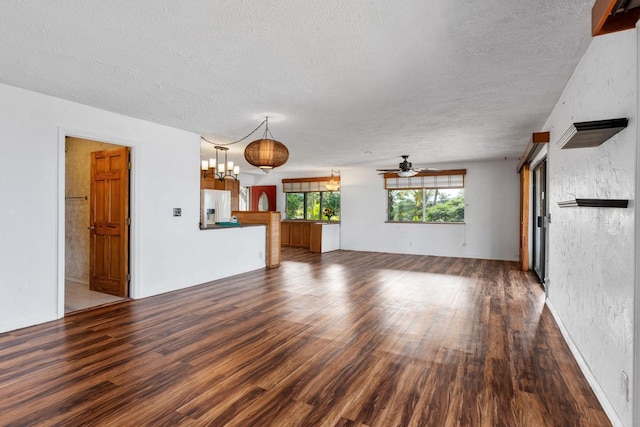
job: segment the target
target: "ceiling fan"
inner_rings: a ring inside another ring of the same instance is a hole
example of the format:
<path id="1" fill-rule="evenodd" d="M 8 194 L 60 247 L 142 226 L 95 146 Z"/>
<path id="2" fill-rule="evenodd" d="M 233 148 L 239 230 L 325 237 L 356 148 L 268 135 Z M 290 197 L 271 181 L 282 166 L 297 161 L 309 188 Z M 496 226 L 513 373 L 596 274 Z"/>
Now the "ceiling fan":
<path id="1" fill-rule="evenodd" d="M 377 169 L 377 171 L 382 172 L 379 174 L 392 173 L 396 172 L 398 176 L 403 177 L 411 177 L 417 174 L 422 171 L 431 170 L 436 170 L 438 169 L 426 168 L 413 168 L 412 163 L 408 161 L 409 155 L 402 155 L 403 161 L 399 163 L 398 168 L 392 169 Z"/>

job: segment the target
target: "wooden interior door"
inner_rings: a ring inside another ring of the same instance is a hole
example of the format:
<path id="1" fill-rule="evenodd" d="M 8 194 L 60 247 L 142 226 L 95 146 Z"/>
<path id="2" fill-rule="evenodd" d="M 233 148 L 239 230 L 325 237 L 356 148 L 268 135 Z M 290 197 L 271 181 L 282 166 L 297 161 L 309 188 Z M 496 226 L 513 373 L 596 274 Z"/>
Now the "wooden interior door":
<path id="1" fill-rule="evenodd" d="M 90 289 L 96 291 L 128 298 L 129 242 L 129 161 L 130 148 L 126 147 L 116 149 L 99 151 L 91 153 L 90 223 Z"/>

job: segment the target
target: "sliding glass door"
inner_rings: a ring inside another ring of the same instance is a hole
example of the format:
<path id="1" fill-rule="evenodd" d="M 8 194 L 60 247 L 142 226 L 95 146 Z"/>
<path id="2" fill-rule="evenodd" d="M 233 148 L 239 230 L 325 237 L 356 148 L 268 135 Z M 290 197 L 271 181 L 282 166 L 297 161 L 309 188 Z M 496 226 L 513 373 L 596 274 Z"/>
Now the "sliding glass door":
<path id="1" fill-rule="evenodd" d="M 546 159 L 533 169 L 533 258 L 533 268 L 541 283 L 544 285 L 546 264 L 546 252 L 545 254 L 548 219 L 547 213 L 546 190 Z"/>

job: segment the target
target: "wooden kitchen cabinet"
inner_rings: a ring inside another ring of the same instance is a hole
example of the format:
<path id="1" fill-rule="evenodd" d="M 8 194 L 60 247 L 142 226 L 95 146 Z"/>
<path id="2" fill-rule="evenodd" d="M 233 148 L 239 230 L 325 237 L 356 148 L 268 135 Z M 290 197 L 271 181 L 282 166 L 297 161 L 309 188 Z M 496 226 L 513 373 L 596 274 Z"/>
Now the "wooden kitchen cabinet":
<path id="1" fill-rule="evenodd" d="M 284 246 L 290 246 L 290 222 L 285 221 L 281 221 L 281 245 Z"/>
<path id="2" fill-rule="evenodd" d="M 310 248 L 310 223 L 304 222 L 299 223 L 291 223 L 290 228 L 290 245 L 294 247 L 303 247 Z"/>
<path id="3" fill-rule="evenodd" d="M 283 221 L 281 227 L 282 236 L 281 237 L 281 244 L 285 246 L 299 247 L 310 248 L 310 240 L 311 222 L 299 221 Z"/>
<path id="4" fill-rule="evenodd" d="M 327 223 L 311 223 L 310 242 L 310 252 L 323 253 L 338 250 L 340 249 L 340 225 L 336 223 L 331 224 Z"/>
<path id="5" fill-rule="evenodd" d="M 312 252 L 321 253 L 332 251 L 340 249 L 340 223 L 313 222 L 309 221 L 282 221 L 281 226 L 281 246 L 303 247 L 308 249 Z"/>

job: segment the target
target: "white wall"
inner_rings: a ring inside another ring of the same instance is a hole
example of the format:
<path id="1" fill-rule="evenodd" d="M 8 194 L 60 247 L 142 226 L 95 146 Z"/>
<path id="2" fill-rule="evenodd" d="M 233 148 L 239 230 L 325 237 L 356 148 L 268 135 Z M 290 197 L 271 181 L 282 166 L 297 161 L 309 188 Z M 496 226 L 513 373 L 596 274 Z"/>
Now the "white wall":
<path id="1" fill-rule="evenodd" d="M 468 169 L 465 181 L 465 224 L 408 224 L 386 223 L 387 199 L 382 178 L 372 169 L 350 169 L 342 171 L 342 227 L 341 244 L 343 249 L 442 256 L 511 260 L 518 259 L 519 177 L 516 172 L 516 161 L 490 161 L 436 165 L 441 169 Z"/>
<path id="2" fill-rule="evenodd" d="M 508 260 L 517 260 L 519 255 L 519 176 L 516 171 L 517 161 L 501 161 L 469 162 L 435 166 L 441 169 L 467 169 L 465 184 L 465 224 L 402 224 L 386 223 L 387 197 L 382 178 L 374 168 L 341 168 L 341 230 L 340 241 L 341 249 L 350 250 L 476 258 Z M 327 171 L 321 172 L 286 174 L 281 172 L 271 172 L 268 177 L 263 177 L 257 185 L 278 185 L 278 210 L 284 211 L 284 195 L 281 189 L 281 178 L 328 176 Z"/>
<path id="3" fill-rule="evenodd" d="M 633 363 L 633 324 L 635 216 L 636 145 L 637 139 L 637 34 L 632 30 L 594 38 L 543 129 L 551 132 L 548 166 L 549 196 L 551 219 L 549 230 L 549 304 L 582 361 L 597 382 L 596 392 L 604 393 L 605 405 L 610 404 L 625 425 L 632 426 L 632 408 L 620 392 L 621 372 L 625 371 L 631 379 Z M 555 144 L 573 122 L 618 118 L 629 117 L 630 126 L 599 147 L 561 150 Z M 582 208 L 559 208 L 556 202 L 576 198 L 609 198 L 632 199 L 628 209 Z"/>
<path id="4" fill-rule="evenodd" d="M 2 294 L 0 301 L 0 332 L 27 326 L 63 316 L 58 293 L 63 288 L 59 282 L 64 275 L 64 134 L 132 146 L 133 159 L 132 184 L 132 253 L 131 264 L 133 297 L 144 297 L 264 267 L 265 240 L 263 227 L 227 230 L 199 230 L 199 173 L 200 143 L 198 135 L 0 84 L 0 128 L 2 132 L 2 155 L 0 161 L 0 283 Z M 182 217 L 172 217 L 173 207 L 182 207 Z"/>

